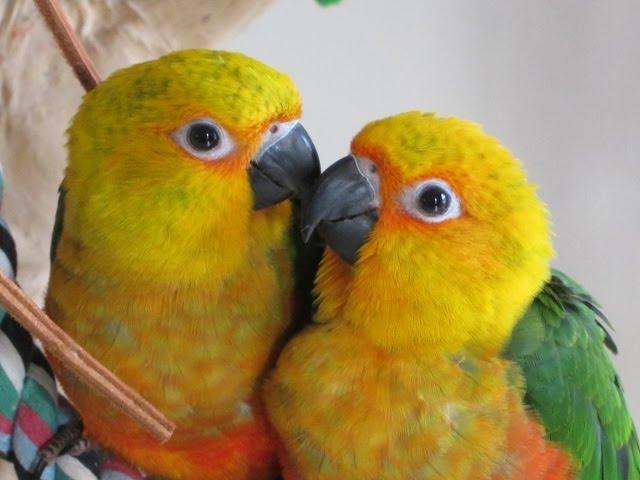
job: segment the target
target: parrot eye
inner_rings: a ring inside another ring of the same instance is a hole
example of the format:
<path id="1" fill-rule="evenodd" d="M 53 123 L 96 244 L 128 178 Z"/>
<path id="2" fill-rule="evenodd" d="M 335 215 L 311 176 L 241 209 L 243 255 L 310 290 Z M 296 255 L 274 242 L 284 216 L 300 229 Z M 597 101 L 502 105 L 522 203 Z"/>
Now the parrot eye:
<path id="1" fill-rule="evenodd" d="M 233 141 L 223 128 L 216 124 L 213 120 L 204 118 L 191 121 L 180 128 L 173 134 L 174 140 L 186 151 L 190 154 L 200 159 L 209 161 L 219 159 L 230 153 L 234 149 Z"/>
<path id="2" fill-rule="evenodd" d="M 430 179 L 422 182 L 407 189 L 402 195 L 401 203 L 406 211 L 414 217 L 429 223 L 438 223 L 447 220 L 459 217 L 461 213 L 461 206 L 458 198 L 448 183 L 440 179 Z"/>
<path id="3" fill-rule="evenodd" d="M 445 214 L 449 207 L 451 202 L 451 196 L 447 190 L 438 185 L 429 185 L 421 191 L 417 199 L 420 210 L 426 215 L 430 217 L 436 217 Z"/>
<path id="4" fill-rule="evenodd" d="M 213 125 L 206 123 L 197 123 L 190 126 L 188 132 L 188 141 L 192 148 L 199 151 L 207 151 L 216 147 L 221 139 L 217 129 Z"/>

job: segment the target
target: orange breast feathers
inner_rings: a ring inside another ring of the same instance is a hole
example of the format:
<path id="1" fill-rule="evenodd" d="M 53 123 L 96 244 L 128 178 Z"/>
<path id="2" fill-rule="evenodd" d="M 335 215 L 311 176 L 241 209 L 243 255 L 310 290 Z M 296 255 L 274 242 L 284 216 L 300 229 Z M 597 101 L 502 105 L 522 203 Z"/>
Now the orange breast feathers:
<path id="1" fill-rule="evenodd" d="M 105 447 L 120 452 L 126 452 L 126 459 L 133 464 L 144 467 L 147 474 L 174 479 L 222 480 L 239 479 L 247 480 L 276 478 L 277 470 L 275 440 L 263 414 L 257 413 L 252 419 L 242 424 L 228 428 L 216 435 L 205 435 L 197 437 L 178 428 L 173 438 L 165 444 L 160 444 L 143 432 L 125 416 L 117 415 L 117 428 L 114 428 L 114 422 L 106 423 L 100 415 L 87 417 L 87 435 Z M 102 404 L 102 399 L 95 397 L 91 407 L 81 409 L 90 412 L 99 412 L 101 408 L 109 408 Z M 87 396 L 81 396 L 82 407 L 87 407 L 84 403 L 93 399 Z M 203 430 L 207 431 L 207 425 L 203 425 Z"/>
<path id="2" fill-rule="evenodd" d="M 558 446 L 544 439 L 544 431 L 533 414 L 529 413 L 522 414 L 520 407 L 520 413 L 513 420 L 508 431 L 507 444 L 510 451 L 515 459 L 514 463 L 518 466 L 516 474 L 508 468 L 497 472 L 491 480 L 510 480 L 514 478 L 529 480 L 570 480 L 578 478 L 577 471 L 567 453 Z"/>
<path id="3" fill-rule="evenodd" d="M 281 222 L 271 235 L 256 236 L 263 242 L 250 250 L 252 256 L 223 281 L 206 278 L 199 281 L 166 283 L 151 275 L 143 279 L 103 274 L 104 269 L 87 268 L 82 249 L 66 235 L 62 236 L 52 271 L 47 310 L 53 319 L 104 365 L 176 423 L 177 428 L 173 438 L 163 446 L 158 445 L 104 400 L 52 362 L 67 394 L 81 414 L 90 437 L 148 473 L 168 478 L 208 480 L 264 480 L 273 478 L 275 459 L 274 445 L 257 395 L 264 371 L 269 369 L 290 325 L 290 306 L 293 289 L 292 263 L 286 222 Z"/>
<path id="4" fill-rule="evenodd" d="M 480 361 L 466 358 L 429 358 L 422 356 L 385 353 L 367 344 L 347 326 L 333 324 L 313 327 L 297 337 L 285 348 L 274 374 L 265 385 L 265 397 L 268 414 L 279 436 L 281 456 L 286 480 L 372 479 L 404 480 L 408 478 L 472 480 L 566 480 L 573 478 L 569 460 L 559 449 L 543 440 L 543 431 L 522 404 L 518 373 L 513 365 L 501 360 Z"/>

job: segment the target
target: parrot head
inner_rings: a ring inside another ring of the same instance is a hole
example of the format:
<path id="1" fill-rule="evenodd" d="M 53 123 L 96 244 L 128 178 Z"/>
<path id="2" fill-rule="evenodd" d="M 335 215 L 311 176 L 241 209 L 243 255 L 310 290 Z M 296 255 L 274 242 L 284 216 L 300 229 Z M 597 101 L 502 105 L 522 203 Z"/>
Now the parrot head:
<path id="1" fill-rule="evenodd" d="M 65 197 L 64 229 L 72 236 L 81 236 L 83 248 L 96 248 L 102 263 L 115 270 L 166 278 L 172 281 L 215 275 L 222 277 L 240 263 L 247 261 L 250 250 L 282 234 L 291 211 L 286 198 L 303 200 L 319 171 L 319 161 L 313 144 L 299 121 L 301 106 L 299 93 L 289 77 L 249 57 L 237 53 L 189 49 L 118 71 L 86 95 L 69 129 L 69 161 L 64 183 Z"/>
<path id="2" fill-rule="evenodd" d="M 500 350 L 520 315 L 548 277 L 552 251 L 547 210 L 536 195 L 534 186 L 528 182 L 519 162 L 502 146 L 473 123 L 454 118 L 442 118 L 430 113 L 410 112 L 370 123 L 353 139 L 350 155 L 331 166 L 321 177 L 303 219 L 303 236 L 308 237 L 317 228 L 333 252 L 326 252 L 317 282 L 320 322 L 339 317 L 353 325 L 376 344 L 390 350 L 417 349 L 423 354 L 434 352 L 456 353 L 470 351 L 480 355 L 491 355 Z"/>

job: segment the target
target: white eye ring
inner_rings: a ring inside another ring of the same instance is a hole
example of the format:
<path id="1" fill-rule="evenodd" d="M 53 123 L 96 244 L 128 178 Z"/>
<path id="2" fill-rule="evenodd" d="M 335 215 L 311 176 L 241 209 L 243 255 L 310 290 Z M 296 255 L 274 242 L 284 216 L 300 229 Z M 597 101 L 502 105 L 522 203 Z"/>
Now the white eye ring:
<path id="1" fill-rule="evenodd" d="M 451 187 L 446 181 L 436 178 L 432 178 L 418 183 L 405 189 L 401 195 L 400 202 L 404 210 L 412 216 L 427 223 L 439 223 L 460 217 L 462 209 L 460 200 Z"/>
<path id="2" fill-rule="evenodd" d="M 211 161 L 218 160 L 225 157 L 233 151 L 235 147 L 233 140 L 229 134 L 220 126 L 216 122 L 209 118 L 193 119 L 181 127 L 171 135 L 178 145 L 191 155 L 205 161 Z M 195 136 L 195 129 L 200 129 L 200 133 L 206 133 L 206 141 L 197 142 L 203 138 Z"/>

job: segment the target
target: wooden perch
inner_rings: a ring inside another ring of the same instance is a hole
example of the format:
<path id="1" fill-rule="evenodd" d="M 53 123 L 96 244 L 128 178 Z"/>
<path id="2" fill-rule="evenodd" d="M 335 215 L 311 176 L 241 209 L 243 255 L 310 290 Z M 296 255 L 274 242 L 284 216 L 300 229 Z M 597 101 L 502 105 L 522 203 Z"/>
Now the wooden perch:
<path id="1" fill-rule="evenodd" d="M 160 442 L 167 442 L 176 426 L 152 405 L 118 378 L 89 354 L 47 316 L 12 280 L 0 272 L 0 302 L 13 317 L 19 323 L 41 342 L 47 353 L 57 358 L 63 366 L 89 387 L 103 395 Z M 100 81 L 100 77 L 94 64 L 67 20 L 57 0 L 33 0 L 43 16 L 65 58 L 86 91 L 93 89 Z"/>
<path id="2" fill-rule="evenodd" d="M 0 272 L 0 303 L 12 317 L 41 342 L 48 354 L 55 357 L 71 372 L 91 388 L 105 396 L 117 407 L 134 420 L 160 442 L 167 442 L 175 429 L 175 425 L 136 392 L 119 379 L 89 354 L 58 326 L 7 276 Z"/>
<path id="3" fill-rule="evenodd" d="M 57 0 L 33 0 L 44 18 L 55 39 L 65 58 L 73 70 L 78 79 L 86 91 L 90 91 L 101 81 L 98 71 L 81 42 L 71 27 L 64 14 Z"/>

